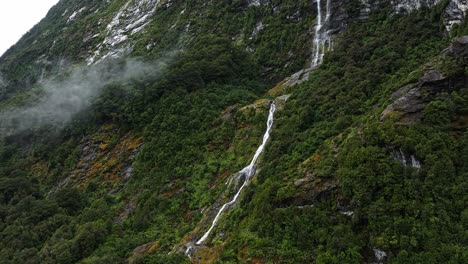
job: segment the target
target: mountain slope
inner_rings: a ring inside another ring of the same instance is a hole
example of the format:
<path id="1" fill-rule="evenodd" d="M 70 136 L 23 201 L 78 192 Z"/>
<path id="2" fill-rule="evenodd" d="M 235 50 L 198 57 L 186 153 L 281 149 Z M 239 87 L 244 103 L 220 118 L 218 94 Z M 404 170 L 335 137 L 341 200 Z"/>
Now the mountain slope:
<path id="1" fill-rule="evenodd" d="M 468 52 L 464 1 L 163 1 L 62 1 L 52 8 L 48 15 L 1 58 L 0 155 L 0 258 L 6 263 L 302 263 L 463 263 L 467 261 L 467 165 L 468 155 L 467 112 L 468 98 L 466 64 Z M 276 107 L 271 135 L 244 188 L 241 170 L 249 164 L 265 132 L 270 99 Z M 217 213 L 238 191 L 239 195 L 202 240 Z"/>

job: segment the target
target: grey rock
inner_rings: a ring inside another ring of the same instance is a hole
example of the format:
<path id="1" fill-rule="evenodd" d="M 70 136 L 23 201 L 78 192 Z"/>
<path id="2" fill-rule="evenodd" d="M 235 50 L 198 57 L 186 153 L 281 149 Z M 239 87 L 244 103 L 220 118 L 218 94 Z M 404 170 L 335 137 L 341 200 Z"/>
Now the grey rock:
<path id="1" fill-rule="evenodd" d="M 383 121 L 387 119 L 393 113 L 398 113 L 403 115 L 417 113 L 421 111 L 425 108 L 426 104 L 423 100 L 421 96 L 420 88 L 418 87 L 412 89 L 388 106 L 382 113 L 380 120 Z M 400 89 L 405 89 L 408 87 L 404 87 Z M 401 91 L 396 91 L 399 92 L 401 93 Z"/>
<path id="2" fill-rule="evenodd" d="M 409 84 L 405 86 L 404 86 L 395 92 L 391 95 L 390 100 L 394 101 L 408 93 L 415 85 L 413 84 Z"/>
<path id="3" fill-rule="evenodd" d="M 302 178 L 300 179 L 299 179 L 294 182 L 294 186 L 298 187 L 302 185 L 311 181 L 311 179 L 307 178 Z"/>
<path id="4" fill-rule="evenodd" d="M 454 41 L 448 49 L 447 52 L 451 55 L 457 57 L 468 57 L 468 36 L 463 36 Z"/>
<path id="5" fill-rule="evenodd" d="M 382 250 L 377 248 L 373 248 L 374 256 L 375 260 L 376 261 L 371 263 L 374 264 L 381 264 L 386 263 L 387 255 L 387 253 L 386 252 Z"/>
<path id="6" fill-rule="evenodd" d="M 445 79 L 446 77 L 443 76 L 443 74 L 436 70 L 430 70 L 425 73 L 425 74 L 420 80 L 421 83 L 427 83 L 440 81 Z"/>
<path id="7" fill-rule="evenodd" d="M 447 77 L 437 70 L 432 69 L 427 71 L 418 83 L 404 86 L 395 92 L 390 96 L 390 100 L 393 102 L 385 108 L 380 117 L 380 121 L 384 121 L 394 114 L 400 116 L 397 124 L 404 125 L 411 125 L 418 121 L 422 115 L 422 111 L 430 101 L 432 97 L 447 88 Z"/>
<path id="8" fill-rule="evenodd" d="M 465 17 L 466 13 L 466 11 L 468 8 L 468 1 L 466 0 L 450 0 L 445 12 L 444 23 L 445 26 L 447 31 L 450 32 L 453 25 L 461 23 Z"/>
<path id="9" fill-rule="evenodd" d="M 454 24 L 460 24 L 466 16 L 466 12 L 468 9 L 468 0 L 450 0 L 446 8 L 443 20 L 447 32 L 450 32 Z M 392 0 L 391 3 L 396 14 L 407 14 L 419 9 L 423 7 L 431 7 L 440 3 L 442 0 Z M 362 6 L 360 12 L 359 19 L 367 19 L 372 11 L 380 8 L 385 1 L 381 0 L 379 1 L 361 0 Z"/>

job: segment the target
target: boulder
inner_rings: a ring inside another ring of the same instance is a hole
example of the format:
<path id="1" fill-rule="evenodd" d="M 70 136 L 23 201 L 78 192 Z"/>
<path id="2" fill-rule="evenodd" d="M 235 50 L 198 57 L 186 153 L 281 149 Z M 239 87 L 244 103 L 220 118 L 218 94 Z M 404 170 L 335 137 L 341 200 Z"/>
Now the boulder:
<path id="1" fill-rule="evenodd" d="M 459 38 L 451 44 L 448 50 L 449 54 L 456 57 L 467 57 L 468 55 L 468 36 L 464 36 Z"/>

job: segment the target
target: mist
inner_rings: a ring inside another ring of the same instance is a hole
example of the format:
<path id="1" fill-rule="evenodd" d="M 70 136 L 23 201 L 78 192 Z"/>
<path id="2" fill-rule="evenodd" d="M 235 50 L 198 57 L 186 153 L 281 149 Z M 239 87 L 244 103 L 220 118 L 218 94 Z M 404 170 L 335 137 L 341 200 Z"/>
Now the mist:
<path id="1" fill-rule="evenodd" d="M 22 131 L 46 126 L 60 128 L 67 124 L 77 113 L 88 108 L 101 93 L 105 87 L 109 85 L 130 82 L 132 81 L 155 80 L 161 77 L 166 66 L 168 59 L 164 59 L 154 62 L 149 63 L 131 59 L 119 62 L 113 61 L 106 61 L 96 65 L 76 67 L 66 73 L 62 76 L 43 80 L 39 82 L 40 92 L 40 96 L 32 102 L 26 105 L 7 109 L 0 112 L 0 135 L 11 135 Z M 5 84 L 5 80 L 0 76 L 0 92 Z"/>

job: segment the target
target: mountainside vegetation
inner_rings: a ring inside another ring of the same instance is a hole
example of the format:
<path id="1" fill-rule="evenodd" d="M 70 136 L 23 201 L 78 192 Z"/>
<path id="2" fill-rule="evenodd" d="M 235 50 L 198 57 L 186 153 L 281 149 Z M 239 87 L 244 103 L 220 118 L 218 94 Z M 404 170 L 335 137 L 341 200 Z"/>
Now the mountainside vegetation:
<path id="1" fill-rule="evenodd" d="M 443 23 L 448 0 L 407 13 L 395 13 L 390 1 L 384 1 L 363 20 L 361 1 L 351 0 L 333 3 L 333 15 L 345 12 L 339 19 L 340 33 L 333 36 L 333 49 L 325 53 L 324 63 L 310 72 L 309 79 L 290 87 L 282 80 L 301 69 L 308 68 L 317 13 L 315 1 L 154 1 L 158 7 L 144 29 L 128 37 L 129 53 L 91 66 L 87 60 L 111 33 L 104 33 L 115 16 L 125 5 L 142 1 L 81 1 L 61 0 L 46 17 L 0 58 L 0 263 L 464 263 L 468 263 L 468 69 L 468 23 L 465 19 L 448 33 Z M 265 131 L 269 100 L 275 100 L 278 107 L 270 140 L 257 166 L 257 173 L 242 193 L 236 206 L 225 212 L 206 242 L 191 256 L 185 254 L 186 244 L 201 237 L 223 199 L 230 177 L 248 165 Z M 79 104 L 72 100 L 57 103 L 58 109 L 40 107 L 43 97 L 62 98 L 65 87 L 77 87 Z M 66 117 L 45 112 L 41 120 L 34 115 L 43 108 L 67 113 Z M 13 112 L 32 114 L 29 121 Z M 114 48 L 127 44 L 123 42 L 107 47 Z M 82 87 L 91 85 L 93 93 Z"/>

